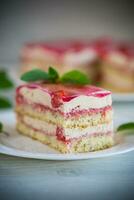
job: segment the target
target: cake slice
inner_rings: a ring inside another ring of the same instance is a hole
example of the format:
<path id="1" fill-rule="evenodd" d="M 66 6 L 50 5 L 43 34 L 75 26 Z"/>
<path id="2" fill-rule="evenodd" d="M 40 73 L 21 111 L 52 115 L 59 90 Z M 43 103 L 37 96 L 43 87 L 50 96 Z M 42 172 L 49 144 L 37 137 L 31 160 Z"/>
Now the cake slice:
<path id="1" fill-rule="evenodd" d="M 101 86 L 105 88 L 107 88 L 115 92 L 134 92 L 134 46 L 129 44 L 114 44 L 105 54 L 102 58 L 101 70 L 102 75 Z"/>
<path id="2" fill-rule="evenodd" d="M 114 142 L 113 137 L 112 105 L 111 92 L 104 90 L 100 88 L 88 85 L 80 86 L 74 86 L 58 84 L 33 83 L 29 83 L 19 86 L 16 91 L 16 102 L 17 124 L 17 130 L 21 133 L 39 141 L 52 147 L 63 153 L 67 153 L 86 152 L 99 150 L 107 148 L 113 145 Z"/>
<path id="3" fill-rule="evenodd" d="M 80 70 L 88 74 L 92 80 L 96 79 L 96 73 L 97 75 L 96 68 L 97 58 L 98 58 L 96 50 L 92 47 L 94 45 L 90 45 L 89 41 L 80 41 L 73 40 L 69 41 L 64 41 L 36 42 L 25 44 L 21 51 L 21 64 L 22 72 L 24 72 L 37 68 L 47 71 L 49 66 L 54 66 L 58 70 L 60 74 L 62 74 L 70 70 L 75 69 Z"/>

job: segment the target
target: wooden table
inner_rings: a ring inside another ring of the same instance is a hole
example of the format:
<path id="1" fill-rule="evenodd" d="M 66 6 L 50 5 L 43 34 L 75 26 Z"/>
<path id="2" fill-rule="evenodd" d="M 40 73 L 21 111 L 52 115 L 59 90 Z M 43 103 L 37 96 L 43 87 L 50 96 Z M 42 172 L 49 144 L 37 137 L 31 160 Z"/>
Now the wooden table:
<path id="1" fill-rule="evenodd" d="M 35 199 L 39 200 L 40 199 L 44 200 L 49 199 L 76 199 L 105 200 L 113 200 L 134 199 L 134 152 L 130 152 L 125 154 L 105 158 L 95 159 L 76 161 L 51 161 L 28 159 L 19 158 L 0 155 L 0 200 L 6 199 L 21 200 L 29 199 L 31 200 Z M 120 124 L 120 116 L 124 116 L 123 121 L 134 120 L 134 102 L 130 103 L 114 103 L 115 113 L 115 120 Z"/>

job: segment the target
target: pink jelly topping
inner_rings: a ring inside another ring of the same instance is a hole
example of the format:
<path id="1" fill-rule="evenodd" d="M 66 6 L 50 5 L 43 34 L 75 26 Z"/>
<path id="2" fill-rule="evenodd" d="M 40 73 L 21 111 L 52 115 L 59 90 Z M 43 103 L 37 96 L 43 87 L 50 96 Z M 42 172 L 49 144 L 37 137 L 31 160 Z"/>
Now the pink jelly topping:
<path id="1" fill-rule="evenodd" d="M 106 96 L 111 94 L 111 92 L 107 91 L 97 87 L 89 85 L 83 86 L 68 86 L 57 84 L 44 84 L 40 83 L 42 84 L 29 84 L 23 85 L 19 87 L 18 87 L 16 91 L 17 95 L 21 94 L 21 88 L 26 87 L 34 90 L 35 89 L 39 89 L 45 92 L 49 93 L 49 94 L 51 97 L 51 102 L 54 108 L 56 108 L 60 106 L 64 102 L 68 102 L 77 97 L 82 96 L 80 95 L 93 96 L 98 98 L 102 98 Z"/>
<path id="2" fill-rule="evenodd" d="M 58 109 L 58 105 L 56 108 L 56 106 L 52 108 L 50 108 L 50 107 L 35 103 L 31 103 L 26 100 L 21 94 L 18 94 L 16 97 L 16 104 L 20 105 L 29 106 L 30 104 L 30 108 L 32 105 L 32 108 L 38 112 L 42 112 L 44 113 L 48 111 L 54 114 L 55 114 L 55 112 L 60 114 L 66 118 L 74 117 L 78 118 L 82 115 L 90 115 L 100 113 L 104 116 L 105 116 L 105 115 L 108 110 L 112 110 L 112 106 L 108 106 L 101 108 L 96 108 L 84 109 L 80 110 L 79 107 L 80 106 L 77 106 L 70 111 L 69 113 L 65 113 Z"/>
<path id="3" fill-rule="evenodd" d="M 101 41 L 94 46 L 100 56 L 100 57 L 104 58 L 108 56 L 106 55 L 110 55 L 108 54 L 115 52 L 113 53 L 121 54 L 129 59 L 130 59 L 134 58 L 134 44 L 133 44 L 122 42 L 111 41 L 113 40 L 109 41 L 111 40 L 108 41 L 103 43 L 103 41 L 101 44 Z"/>
<path id="4" fill-rule="evenodd" d="M 66 138 L 63 134 L 63 128 L 59 127 L 58 126 L 56 130 L 56 134 L 57 140 L 59 140 L 67 144 L 71 141 L 70 139 L 66 139 Z"/>
<path id="5" fill-rule="evenodd" d="M 79 51 L 85 48 L 85 47 L 89 47 L 89 42 L 85 41 L 71 40 L 66 41 L 64 40 L 60 40 L 62 41 L 45 42 L 47 43 L 42 42 L 38 42 L 26 44 L 26 47 L 30 49 L 39 48 L 53 52 L 58 54 L 61 55 L 68 51 L 72 50 L 77 52 L 78 51 Z"/>
<path id="6" fill-rule="evenodd" d="M 84 49 L 88 49 L 87 48 L 95 50 L 99 57 L 104 57 L 111 52 L 117 52 L 122 54 L 129 58 L 133 58 L 134 56 L 134 44 L 129 42 L 125 43 L 126 42 L 118 42 L 108 37 L 103 37 L 98 39 L 90 41 L 88 40 L 66 40 L 45 42 L 40 42 L 30 43 L 25 45 L 26 47 L 27 48 L 31 50 L 33 49 L 40 48 L 44 50 L 47 50 L 53 53 L 55 53 L 59 55 L 63 55 L 67 52 L 73 51 L 78 52 Z"/>

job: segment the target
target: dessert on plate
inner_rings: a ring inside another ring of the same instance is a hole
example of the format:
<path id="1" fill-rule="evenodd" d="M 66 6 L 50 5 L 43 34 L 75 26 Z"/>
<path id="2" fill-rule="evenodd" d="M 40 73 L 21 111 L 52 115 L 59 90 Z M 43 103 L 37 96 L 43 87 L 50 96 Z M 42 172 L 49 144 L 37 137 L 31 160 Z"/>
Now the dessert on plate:
<path id="1" fill-rule="evenodd" d="M 113 126 L 112 109 L 112 105 L 111 92 L 88 84 L 83 84 L 80 73 L 81 72 L 75 71 L 62 76 L 64 77 L 58 80 L 63 80 L 61 81 L 53 83 L 51 81 L 47 82 L 30 82 L 22 85 L 17 88 L 16 93 L 16 103 L 17 125 L 17 130 L 21 133 L 48 145 L 53 148 L 63 153 L 69 153 L 86 152 L 99 150 L 107 148 L 113 145 L 114 141 Z M 75 79 L 75 83 L 76 84 L 71 83 L 71 74 L 74 76 L 75 72 L 77 78 L 79 74 L 79 79 L 72 77 Z M 86 76 L 83 75 L 83 81 L 86 81 Z M 69 79 L 71 84 L 66 83 Z M 81 84 L 77 84 L 78 83 L 81 78 Z M 70 76 L 68 79 L 68 74 Z M 84 83 L 88 83 L 87 81 Z"/>

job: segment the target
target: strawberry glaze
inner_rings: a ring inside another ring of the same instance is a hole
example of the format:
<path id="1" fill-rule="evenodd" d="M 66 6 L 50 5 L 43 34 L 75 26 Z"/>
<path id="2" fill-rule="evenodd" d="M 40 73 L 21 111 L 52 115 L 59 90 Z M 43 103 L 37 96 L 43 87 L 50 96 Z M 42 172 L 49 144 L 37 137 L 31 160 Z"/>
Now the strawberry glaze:
<path id="1" fill-rule="evenodd" d="M 112 110 L 112 106 L 107 106 L 103 108 L 91 109 L 79 110 L 79 106 L 78 106 L 74 109 L 72 109 L 72 111 L 68 113 L 61 112 L 58 108 L 59 107 L 54 107 L 53 109 L 49 107 L 39 104 L 35 103 L 30 103 L 25 99 L 24 98 L 22 95 L 18 94 L 16 97 L 16 104 L 18 105 L 29 106 L 33 108 L 33 110 L 37 111 L 38 112 L 42 112 L 44 113 L 49 111 L 50 112 L 54 114 L 57 113 L 65 117 L 67 118 L 65 119 L 72 117 L 80 117 L 82 115 L 87 116 L 85 115 L 90 115 L 100 113 L 104 116 L 105 116 L 106 112 Z"/>
<path id="2" fill-rule="evenodd" d="M 129 59 L 134 58 L 134 44 L 129 42 L 121 42 L 123 41 L 118 42 L 108 37 L 103 37 L 98 39 L 90 41 L 88 40 L 63 40 L 59 41 L 41 42 L 30 43 L 25 45 L 25 51 L 26 49 L 31 51 L 35 49 L 40 49 L 45 51 L 49 51 L 49 52 L 58 56 L 59 57 L 63 57 L 66 53 L 71 51 L 75 52 L 79 52 L 85 49 L 93 49 L 99 57 L 104 58 L 109 54 L 112 52 L 117 52 L 122 54 L 128 58 Z M 24 56 L 28 57 L 28 53 Z"/>
<path id="3" fill-rule="evenodd" d="M 39 89 L 45 92 L 49 93 L 52 99 L 52 103 L 54 107 L 57 107 L 61 105 L 61 102 L 59 101 L 68 102 L 77 97 L 81 95 L 91 96 L 99 98 L 102 98 L 106 96 L 111 94 L 111 92 L 94 86 L 89 85 L 81 86 L 64 85 L 56 84 L 45 84 L 41 83 L 37 84 L 31 83 L 32 84 L 27 84 L 19 86 L 16 90 L 16 94 L 18 95 L 21 93 L 21 89 L 24 87 L 26 87 L 32 89 Z"/>
<path id="4" fill-rule="evenodd" d="M 66 139 L 66 138 L 63 134 L 63 128 L 59 127 L 58 126 L 56 130 L 56 134 L 57 140 L 59 140 L 67 144 L 71 142 L 71 139 Z"/>
<path id="5" fill-rule="evenodd" d="M 88 47 L 91 46 L 89 41 L 79 40 L 61 40 L 57 41 L 43 42 L 39 42 L 29 43 L 24 46 L 28 49 L 42 48 L 41 49 L 46 51 L 47 50 L 54 53 L 61 55 L 71 50 L 71 51 L 75 51 L 77 52 L 83 50 L 83 49 Z"/>

